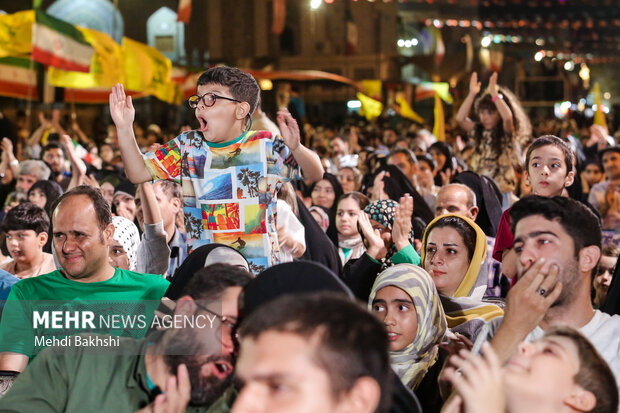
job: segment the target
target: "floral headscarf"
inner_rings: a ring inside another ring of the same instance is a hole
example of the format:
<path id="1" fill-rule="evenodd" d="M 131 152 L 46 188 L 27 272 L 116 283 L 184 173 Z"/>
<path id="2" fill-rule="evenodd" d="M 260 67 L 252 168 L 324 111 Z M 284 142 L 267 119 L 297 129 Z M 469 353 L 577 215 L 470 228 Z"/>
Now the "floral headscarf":
<path id="1" fill-rule="evenodd" d="M 370 203 L 364 210 L 369 216 L 373 220 L 386 227 L 390 232 L 392 231 L 395 218 L 396 207 L 400 206 L 397 201 L 389 199 L 385 200 L 381 200 Z M 388 250 L 385 258 L 381 259 L 382 266 L 382 270 L 392 265 L 391 257 L 397 252 L 396 247 L 393 243 Z M 409 242 L 412 246 L 414 243 L 414 232 L 412 227 L 409 236 Z"/>

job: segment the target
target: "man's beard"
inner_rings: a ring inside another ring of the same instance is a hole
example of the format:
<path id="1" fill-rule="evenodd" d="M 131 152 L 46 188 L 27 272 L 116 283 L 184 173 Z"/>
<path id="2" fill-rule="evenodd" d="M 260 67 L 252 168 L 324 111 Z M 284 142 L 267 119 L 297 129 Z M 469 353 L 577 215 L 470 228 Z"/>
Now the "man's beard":
<path id="1" fill-rule="evenodd" d="M 578 257 L 575 257 L 570 263 L 560 270 L 561 272 L 557 280 L 562 282 L 562 291 L 560 295 L 552 305 L 551 307 L 558 307 L 566 304 L 572 302 L 581 282 L 581 275 L 578 264 Z"/>
<path id="2" fill-rule="evenodd" d="M 209 356 L 205 356 L 206 353 L 200 344 L 200 340 L 190 332 L 181 332 L 182 330 L 177 332 L 171 337 L 166 346 L 164 357 L 164 361 L 168 367 L 170 374 L 177 375 L 178 368 L 181 364 L 185 364 L 188 370 L 191 387 L 190 404 L 197 406 L 209 406 L 217 400 L 233 382 L 233 376 L 232 371 L 225 378 L 221 379 L 213 375 L 204 376 L 201 371 L 203 366 L 211 362 L 224 361 L 233 367 L 234 363 L 232 356 L 215 355 Z"/>

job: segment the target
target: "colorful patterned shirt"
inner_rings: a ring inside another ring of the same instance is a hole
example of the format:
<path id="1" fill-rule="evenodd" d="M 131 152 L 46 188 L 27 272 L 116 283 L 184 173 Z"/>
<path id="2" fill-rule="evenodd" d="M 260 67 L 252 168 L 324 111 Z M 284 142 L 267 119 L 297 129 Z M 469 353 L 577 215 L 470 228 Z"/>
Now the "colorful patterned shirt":
<path id="1" fill-rule="evenodd" d="M 276 193 L 283 182 L 301 178 L 300 168 L 282 138 L 267 131 L 249 131 L 232 141 L 218 144 L 207 142 L 200 131 L 190 131 L 182 134 L 158 149 L 144 155 L 144 161 L 154 180 L 173 180 L 182 185 L 185 223 L 187 236 L 188 253 L 200 246 L 212 243 L 226 244 L 240 251 L 248 260 L 251 270 L 256 273 L 279 262 L 279 249 L 276 226 Z"/>
<path id="2" fill-rule="evenodd" d="M 479 141 L 475 139 L 476 145 L 469 161 L 470 170 L 479 174 L 487 176 L 493 179 L 497 184 L 502 193 L 510 192 L 514 192 L 516 188 L 516 175 L 514 165 L 518 162 L 520 154 L 517 143 L 509 136 L 502 138 L 504 141 L 502 153 L 497 153 L 494 148 L 494 139 L 490 131 L 485 130 L 482 137 Z M 472 133 L 472 137 L 475 132 L 475 127 Z"/>

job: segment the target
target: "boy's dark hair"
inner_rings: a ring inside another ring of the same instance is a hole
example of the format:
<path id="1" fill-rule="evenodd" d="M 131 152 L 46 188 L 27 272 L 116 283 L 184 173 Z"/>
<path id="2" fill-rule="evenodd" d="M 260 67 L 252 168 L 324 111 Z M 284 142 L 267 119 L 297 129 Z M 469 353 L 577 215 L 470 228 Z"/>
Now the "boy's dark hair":
<path id="1" fill-rule="evenodd" d="M 166 195 L 168 199 L 177 198 L 182 200 L 181 186 L 175 182 L 170 180 L 160 180 L 158 182 L 162 190 Z"/>
<path id="2" fill-rule="evenodd" d="M 59 204 L 69 197 L 79 195 L 85 195 L 90 198 L 94 206 L 98 221 L 99 227 L 102 230 L 106 228 L 112 221 L 112 216 L 110 206 L 103 196 L 101 190 L 89 185 L 80 185 L 61 195 L 51 206 L 51 212 L 52 216 Z"/>
<path id="3" fill-rule="evenodd" d="M 8 211 L 1 225 L 2 232 L 25 230 L 33 230 L 37 234 L 49 232 L 50 221 L 46 212 L 38 206 L 29 202 L 25 202 L 20 204 Z"/>
<path id="4" fill-rule="evenodd" d="M 63 146 L 59 142 L 55 140 L 50 140 L 48 137 L 49 142 L 42 148 L 41 153 L 41 157 L 42 159 L 46 152 L 52 149 L 59 149 L 62 151 L 63 155 L 65 154 Z"/>
<path id="5" fill-rule="evenodd" d="M 351 389 L 360 377 L 369 377 L 378 382 L 381 389 L 381 399 L 377 412 L 386 412 L 391 398 L 391 385 L 389 353 L 389 345 L 385 328 L 374 316 L 356 303 L 336 293 L 320 292 L 317 293 L 286 295 L 261 306 L 251 313 L 242 323 L 240 330 L 241 337 L 255 339 L 267 331 L 291 333 L 316 342 L 313 360 L 317 366 L 327 373 L 334 398 L 338 398 Z"/>
<path id="6" fill-rule="evenodd" d="M 232 265 L 216 263 L 200 269 L 196 272 L 194 276 L 190 279 L 183 289 L 180 296 L 188 295 L 196 301 L 205 301 L 218 299 L 226 288 L 238 286 L 244 287 L 251 281 L 252 277 L 248 271 Z"/>
<path id="7" fill-rule="evenodd" d="M 572 149 L 565 141 L 558 137 L 553 135 L 544 135 L 536 139 L 535 139 L 529 147 L 526 154 L 526 169 L 529 174 L 529 167 L 532 154 L 534 150 L 542 147 L 551 145 L 557 147 L 562 151 L 564 155 L 564 159 L 566 166 L 567 174 L 573 170 L 573 165 L 574 153 Z"/>
<path id="8" fill-rule="evenodd" d="M 247 102 L 250 106 L 249 117 L 253 114 L 258 104 L 260 93 L 260 88 L 254 77 L 248 73 L 237 68 L 220 66 L 206 70 L 198 79 L 197 86 L 209 84 L 216 84 L 228 87 L 233 98 L 237 99 L 243 102 Z"/>
<path id="9" fill-rule="evenodd" d="M 597 246 L 600 250 L 602 239 L 601 224 L 592 211 L 580 202 L 567 197 L 558 196 L 550 197 L 546 197 L 535 195 L 530 195 L 523 198 L 514 204 L 510 210 L 511 224 L 511 229 L 514 235 L 516 226 L 519 221 L 530 216 L 540 215 L 549 220 L 553 220 L 559 223 L 573 240 L 574 244 L 574 253 L 576 257 L 581 249 L 588 246 Z"/>
<path id="10" fill-rule="evenodd" d="M 576 347 L 579 361 L 579 369 L 574 378 L 575 383 L 585 390 L 590 392 L 596 397 L 596 404 L 594 409 L 590 410 L 590 413 L 613 413 L 617 412 L 618 406 L 618 390 L 614 374 L 609 367 L 607 363 L 589 340 L 576 330 L 568 327 L 557 327 L 546 331 L 545 338 L 556 336 L 570 339 Z"/>

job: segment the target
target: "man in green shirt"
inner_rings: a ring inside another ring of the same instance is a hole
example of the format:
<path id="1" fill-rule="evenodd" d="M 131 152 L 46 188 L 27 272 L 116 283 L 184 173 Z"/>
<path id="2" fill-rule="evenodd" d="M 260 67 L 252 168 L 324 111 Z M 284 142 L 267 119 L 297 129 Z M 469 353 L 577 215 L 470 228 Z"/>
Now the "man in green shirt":
<path id="1" fill-rule="evenodd" d="M 120 338 L 118 346 L 101 349 L 90 347 L 50 347 L 43 350 L 18 377 L 13 386 L 0 401 L 0 411 L 5 412 L 131 412 L 139 410 L 143 412 L 175 412 L 186 411 L 203 411 L 230 386 L 234 351 L 232 332 L 236 325 L 238 313 L 238 296 L 251 278 L 247 271 L 224 264 L 214 264 L 198 272 L 186 286 L 174 310 L 174 320 L 196 320 L 196 328 L 174 328 L 152 334 L 143 339 Z M 201 317 L 215 321 L 200 328 L 198 321 Z M 110 336 L 81 334 L 84 339 Z"/>
<path id="2" fill-rule="evenodd" d="M 6 303 L 0 325 L 0 370 L 22 371 L 33 356 L 50 343 L 53 337 L 60 338 L 85 331 L 106 332 L 111 334 L 138 337 L 143 336 L 153 316 L 153 311 L 170 284 L 160 276 L 136 273 L 115 268 L 110 265 L 108 251 L 114 232 L 109 205 L 98 189 L 85 185 L 77 187 L 60 197 L 52 210 L 53 240 L 57 259 L 63 269 L 36 277 L 23 280 L 14 285 Z M 82 317 L 89 315 L 98 317 L 99 323 L 85 323 L 83 317 L 79 323 L 71 323 L 66 312 L 75 313 Z M 112 318 L 121 316 L 134 317 L 134 327 L 128 328 Z M 102 329 L 102 318 L 108 322 L 114 321 L 113 326 Z M 54 319 L 54 313 L 61 311 L 65 319 Z"/>

